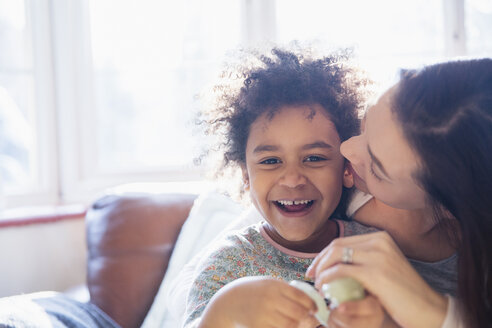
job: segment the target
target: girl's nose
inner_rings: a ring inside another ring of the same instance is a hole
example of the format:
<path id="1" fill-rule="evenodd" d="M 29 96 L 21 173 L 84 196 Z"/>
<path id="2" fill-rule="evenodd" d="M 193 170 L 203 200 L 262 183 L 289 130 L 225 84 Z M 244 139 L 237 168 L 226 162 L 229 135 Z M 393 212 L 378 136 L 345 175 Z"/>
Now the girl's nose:
<path id="1" fill-rule="evenodd" d="M 305 185 L 307 180 L 303 173 L 302 172 L 301 168 L 297 167 L 288 167 L 284 172 L 279 181 L 279 185 L 291 188 L 296 188 Z"/>
<path id="2" fill-rule="evenodd" d="M 355 136 L 343 142 L 340 147 L 340 151 L 343 156 L 354 165 L 357 166 L 362 164 L 362 157 L 363 159 L 362 153 L 363 149 L 362 148 L 361 136 Z"/>

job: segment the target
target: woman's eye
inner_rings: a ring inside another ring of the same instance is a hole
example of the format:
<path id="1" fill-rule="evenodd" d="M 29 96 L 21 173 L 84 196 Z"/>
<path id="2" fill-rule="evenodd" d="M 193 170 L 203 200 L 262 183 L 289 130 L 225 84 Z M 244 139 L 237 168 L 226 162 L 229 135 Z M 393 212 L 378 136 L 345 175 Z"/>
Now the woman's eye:
<path id="1" fill-rule="evenodd" d="M 264 160 L 263 160 L 259 163 L 262 164 L 270 165 L 282 163 L 281 162 L 279 159 L 275 158 L 269 158 Z"/>
<path id="2" fill-rule="evenodd" d="M 371 176 L 372 174 L 374 177 L 375 178 L 379 181 L 380 181 L 383 179 L 379 177 L 375 172 L 373 168 L 372 164 L 371 162 L 370 169 Z"/>
<path id="3" fill-rule="evenodd" d="M 317 162 L 324 161 L 328 160 L 324 157 L 313 155 L 311 156 L 309 156 L 305 158 L 305 161 L 308 162 Z"/>

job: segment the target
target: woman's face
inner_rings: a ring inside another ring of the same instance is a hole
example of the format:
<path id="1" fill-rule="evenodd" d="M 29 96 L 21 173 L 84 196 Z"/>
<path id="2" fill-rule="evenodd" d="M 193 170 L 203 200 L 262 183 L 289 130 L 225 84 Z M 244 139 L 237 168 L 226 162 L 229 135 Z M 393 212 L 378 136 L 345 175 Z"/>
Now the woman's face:
<path id="1" fill-rule="evenodd" d="M 384 93 L 375 105 L 370 108 L 366 114 L 363 124 L 362 133 L 358 136 L 353 137 L 341 144 L 340 151 L 351 163 L 354 182 L 357 188 L 363 191 L 371 193 L 375 198 L 392 207 L 410 210 L 427 208 L 426 194 L 416 182 L 414 176 L 418 169 L 418 156 L 410 147 L 404 136 L 401 128 L 391 111 L 391 100 L 395 86 Z"/>

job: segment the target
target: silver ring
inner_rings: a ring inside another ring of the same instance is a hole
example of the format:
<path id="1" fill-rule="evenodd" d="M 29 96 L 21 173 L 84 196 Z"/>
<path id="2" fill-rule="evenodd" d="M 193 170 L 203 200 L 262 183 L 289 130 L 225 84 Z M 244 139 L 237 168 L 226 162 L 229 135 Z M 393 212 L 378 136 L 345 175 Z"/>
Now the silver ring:
<path id="1" fill-rule="evenodd" d="M 348 247 L 344 247 L 342 251 L 342 263 L 348 264 L 352 264 L 353 262 L 353 255 L 354 251 L 353 249 Z"/>

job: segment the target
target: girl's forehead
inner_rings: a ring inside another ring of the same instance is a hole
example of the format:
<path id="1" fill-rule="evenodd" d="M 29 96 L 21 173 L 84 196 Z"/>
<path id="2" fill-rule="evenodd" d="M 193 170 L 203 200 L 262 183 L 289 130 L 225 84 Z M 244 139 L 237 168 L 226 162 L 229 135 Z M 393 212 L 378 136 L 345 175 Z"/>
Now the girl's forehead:
<path id="1" fill-rule="evenodd" d="M 263 142 L 264 139 L 281 139 L 282 142 L 286 140 L 296 144 L 315 139 L 323 139 L 332 140 L 332 143 L 339 143 L 340 138 L 334 124 L 328 115 L 324 114 L 325 110 L 320 105 L 304 105 L 302 106 L 293 106 L 283 107 L 277 110 L 273 116 L 268 116 L 266 113 L 254 121 L 250 129 L 250 133 L 248 137 L 248 143 L 255 142 L 253 143 Z"/>
<path id="2" fill-rule="evenodd" d="M 311 121 L 318 115 L 322 115 L 326 119 L 332 121 L 332 118 L 330 114 L 325 108 L 318 104 L 297 104 L 295 105 L 286 105 L 273 109 L 268 109 L 256 119 L 253 123 L 261 121 L 263 125 L 269 125 L 272 121 L 276 120 L 280 120 L 287 116 L 296 115 L 303 117 L 307 120 Z"/>

